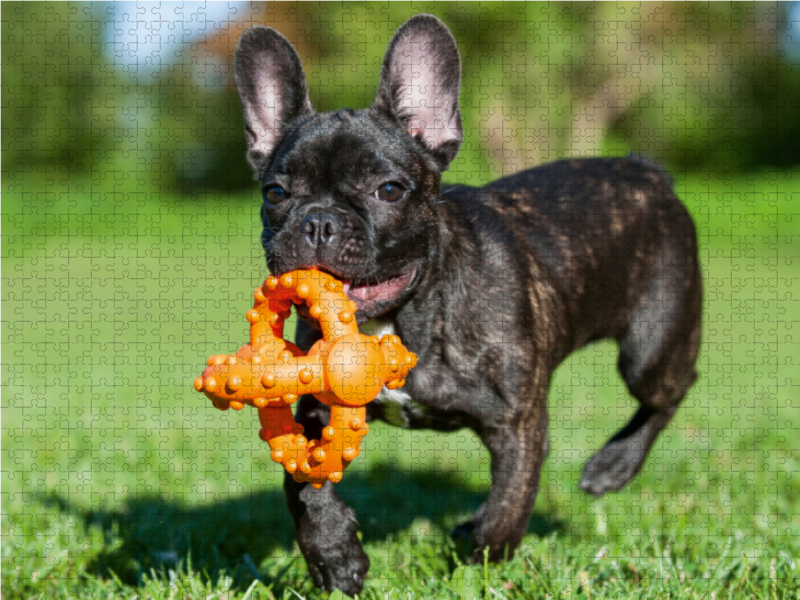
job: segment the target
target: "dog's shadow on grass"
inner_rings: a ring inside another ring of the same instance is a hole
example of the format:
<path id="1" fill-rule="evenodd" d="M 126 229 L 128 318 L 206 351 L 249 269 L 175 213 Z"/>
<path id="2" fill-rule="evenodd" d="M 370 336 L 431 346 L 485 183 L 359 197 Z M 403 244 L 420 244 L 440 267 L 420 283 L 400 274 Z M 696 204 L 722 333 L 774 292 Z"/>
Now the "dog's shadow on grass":
<path id="1" fill-rule="evenodd" d="M 279 576 L 281 565 L 299 567 L 302 562 L 294 543 L 294 527 L 281 487 L 272 487 L 241 496 L 214 500 L 200 506 L 190 506 L 180 499 L 154 496 L 130 497 L 119 510 L 80 511 L 61 498 L 50 496 L 63 510 L 80 514 L 87 527 L 100 527 L 106 540 L 103 548 L 90 562 L 89 572 L 101 577 L 118 576 L 124 583 L 135 585 L 152 572 L 165 572 L 180 565 L 204 574 L 214 582 L 224 575 L 232 576 L 237 584 L 243 584 L 262 574 L 259 568 L 265 560 L 274 559 L 276 566 L 274 576 Z M 446 474 L 428 471 L 406 472 L 379 463 L 366 472 L 348 472 L 344 482 L 337 485 L 337 492 L 357 513 L 364 542 L 382 541 L 407 529 L 419 518 L 433 525 L 448 530 L 458 518 L 467 517 L 479 507 L 487 495 L 468 483 L 457 473 Z M 562 524 L 534 514 L 528 530 L 540 536 L 562 528 Z"/>

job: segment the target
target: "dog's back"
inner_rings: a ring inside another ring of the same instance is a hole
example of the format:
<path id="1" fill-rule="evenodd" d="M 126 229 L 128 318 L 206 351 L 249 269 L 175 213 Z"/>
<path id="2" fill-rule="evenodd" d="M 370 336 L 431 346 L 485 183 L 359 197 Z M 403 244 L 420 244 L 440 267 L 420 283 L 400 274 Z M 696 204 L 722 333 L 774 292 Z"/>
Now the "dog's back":
<path id="1" fill-rule="evenodd" d="M 446 195 L 460 203 L 471 200 L 495 212 L 511 231 L 523 234 L 534 254 L 560 285 L 560 292 L 569 317 L 571 343 L 565 350 L 570 351 L 594 339 L 622 336 L 643 295 L 677 299 L 699 283 L 696 235 L 691 217 L 672 189 L 668 175 L 656 167 L 637 159 L 568 159 L 508 176 L 479 189 L 462 187 L 452 189 Z"/>

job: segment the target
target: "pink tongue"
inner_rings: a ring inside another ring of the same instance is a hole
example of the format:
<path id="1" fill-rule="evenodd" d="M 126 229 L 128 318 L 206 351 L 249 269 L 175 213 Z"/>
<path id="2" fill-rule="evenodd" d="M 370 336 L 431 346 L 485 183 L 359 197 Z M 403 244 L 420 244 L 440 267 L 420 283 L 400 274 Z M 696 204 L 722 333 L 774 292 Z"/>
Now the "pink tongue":
<path id="1" fill-rule="evenodd" d="M 395 297 L 404 289 L 407 278 L 406 276 L 401 276 L 373 285 L 360 285 L 353 288 L 349 282 L 343 282 L 343 288 L 346 295 L 352 300 L 359 300 L 363 301 L 372 300 L 389 300 Z"/>

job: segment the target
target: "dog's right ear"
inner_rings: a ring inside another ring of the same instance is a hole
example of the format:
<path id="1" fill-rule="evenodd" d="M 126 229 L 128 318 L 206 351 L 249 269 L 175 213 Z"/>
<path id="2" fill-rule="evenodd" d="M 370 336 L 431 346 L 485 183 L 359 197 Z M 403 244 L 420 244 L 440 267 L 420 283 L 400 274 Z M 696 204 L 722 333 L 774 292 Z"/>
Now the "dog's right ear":
<path id="1" fill-rule="evenodd" d="M 300 116 L 313 112 L 308 96 L 305 78 L 300 58 L 288 40 L 274 29 L 264 26 L 255 26 L 246 30 L 239 39 L 234 56 L 234 78 L 243 109 L 248 147 L 248 160 L 256 172 L 267 157 L 271 154 L 290 122 Z"/>

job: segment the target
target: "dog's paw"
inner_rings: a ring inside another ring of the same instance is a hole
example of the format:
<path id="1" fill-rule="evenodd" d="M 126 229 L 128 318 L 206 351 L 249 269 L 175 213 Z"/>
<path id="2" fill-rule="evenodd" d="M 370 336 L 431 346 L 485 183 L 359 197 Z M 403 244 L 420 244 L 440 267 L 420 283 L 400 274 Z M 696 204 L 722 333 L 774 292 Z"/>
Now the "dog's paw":
<path id="1" fill-rule="evenodd" d="M 363 588 L 370 563 L 357 535 L 357 526 L 354 513 L 350 508 L 345 506 L 336 513 L 326 511 L 319 515 L 321 521 L 313 524 L 306 520 L 298 532 L 298 540 L 314 583 L 319 587 L 329 592 L 338 589 L 350 596 L 358 595 Z"/>
<path id="2" fill-rule="evenodd" d="M 644 456 L 639 444 L 630 440 L 622 440 L 608 444 L 591 458 L 585 466 L 579 486 L 582 490 L 599 497 L 610 491 L 616 491 L 620 489 L 635 476 L 641 466 Z"/>
<path id="3" fill-rule="evenodd" d="M 306 561 L 314 583 L 323 590 L 331 592 L 336 589 L 340 590 L 349 596 L 355 596 L 362 591 L 370 563 L 360 544 L 338 544 L 328 545 L 324 542 L 306 554 Z"/>
<path id="4" fill-rule="evenodd" d="M 515 545 L 511 542 L 489 539 L 478 530 L 480 526 L 474 519 L 457 526 L 451 533 L 457 555 L 464 562 L 468 564 L 483 564 L 486 559 L 492 563 L 500 562 L 512 557 Z"/>

